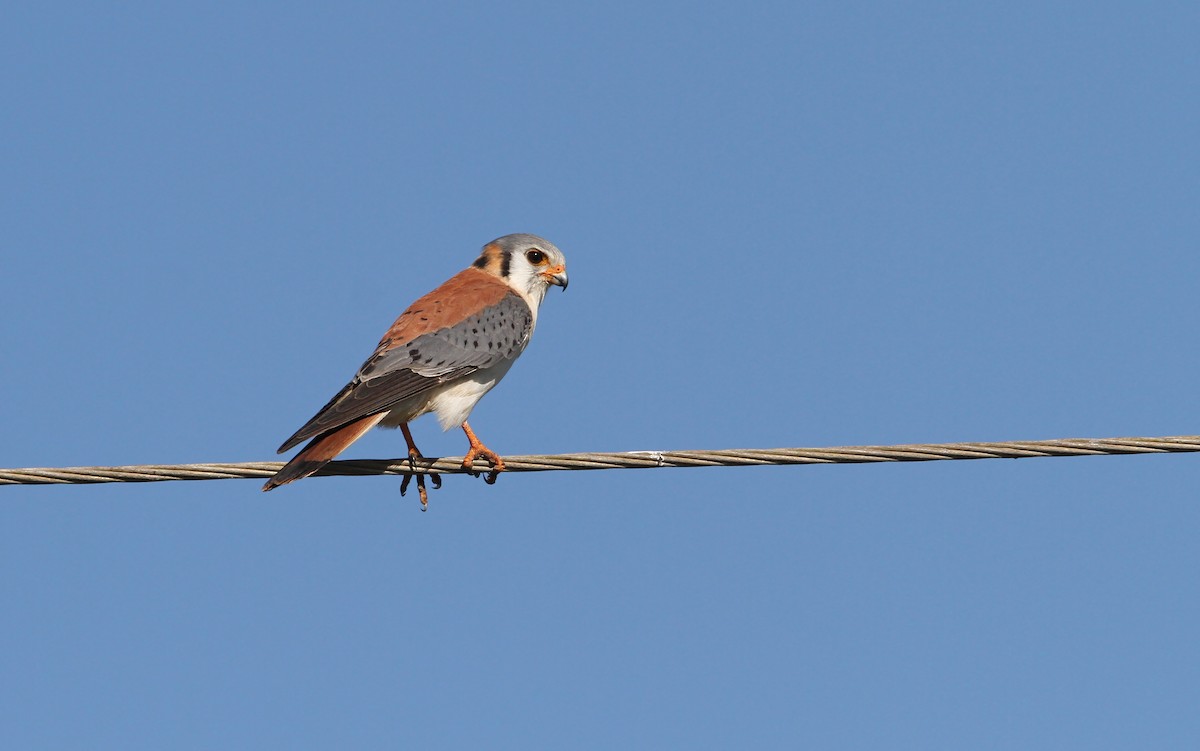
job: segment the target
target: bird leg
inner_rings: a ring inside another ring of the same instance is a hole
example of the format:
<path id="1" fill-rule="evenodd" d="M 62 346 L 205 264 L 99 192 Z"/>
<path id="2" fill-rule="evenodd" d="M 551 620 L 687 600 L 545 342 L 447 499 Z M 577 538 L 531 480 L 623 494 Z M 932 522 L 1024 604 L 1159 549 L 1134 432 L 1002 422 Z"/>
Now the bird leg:
<path id="1" fill-rule="evenodd" d="M 412 478 L 416 476 L 419 495 L 423 511 L 427 510 L 428 504 L 428 496 L 425 484 L 425 473 L 417 472 L 416 460 L 424 458 L 415 443 L 406 423 L 401 423 L 400 428 L 408 446 L 409 464 L 412 471 L 403 475 L 400 491 L 402 496 L 404 496 Z M 434 489 L 440 489 L 442 484 L 440 476 L 432 473 L 431 477 Z"/>
<path id="2" fill-rule="evenodd" d="M 463 469 L 473 476 L 478 477 L 480 473 L 472 470 L 473 462 L 477 456 L 483 456 L 491 465 L 491 470 L 484 479 L 487 484 L 495 484 L 498 473 L 505 470 L 505 465 L 500 456 L 486 447 L 478 438 L 470 427 L 468 422 L 464 421 L 462 427 L 470 443 L 470 447 L 462 463 Z"/>

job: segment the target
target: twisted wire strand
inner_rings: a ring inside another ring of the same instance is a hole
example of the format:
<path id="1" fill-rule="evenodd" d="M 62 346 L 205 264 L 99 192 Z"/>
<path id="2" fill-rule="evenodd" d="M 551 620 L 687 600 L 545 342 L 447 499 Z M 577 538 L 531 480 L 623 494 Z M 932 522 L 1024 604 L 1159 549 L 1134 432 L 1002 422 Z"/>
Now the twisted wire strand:
<path id="1" fill-rule="evenodd" d="M 809 448 L 742 449 L 675 451 L 646 451 L 544 455 L 517 455 L 504 457 L 507 472 L 530 472 L 568 470 L 633 469 L 645 468 L 860 463 L 1133 454 L 1200 452 L 1200 435 L 1180 436 L 955 443 Z M 45 468 L 0 469 L 0 485 L 62 484 L 268 478 L 283 466 L 283 462 L 259 462 Z M 401 459 L 332 461 L 314 476 L 355 476 L 389 474 L 407 474 L 412 471 L 408 458 Z M 461 457 L 417 459 L 414 466 L 422 474 L 462 474 Z M 484 460 L 477 460 L 473 469 L 484 472 L 489 468 Z"/>

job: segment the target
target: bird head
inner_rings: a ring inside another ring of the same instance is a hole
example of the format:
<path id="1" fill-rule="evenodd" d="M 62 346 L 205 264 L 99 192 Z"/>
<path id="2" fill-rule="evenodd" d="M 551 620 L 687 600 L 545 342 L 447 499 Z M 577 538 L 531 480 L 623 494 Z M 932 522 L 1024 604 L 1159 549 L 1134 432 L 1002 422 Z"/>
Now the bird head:
<path id="1" fill-rule="evenodd" d="M 558 248 L 543 238 L 529 234 L 511 234 L 499 238 L 485 245 L 479 258 L 474 265 L 501 278 L 515 291 L 530 302 L 533 308 L 540 303 L 548 287 L 552 285 L 567 289 L 568 281 L 564 256 Z"/>

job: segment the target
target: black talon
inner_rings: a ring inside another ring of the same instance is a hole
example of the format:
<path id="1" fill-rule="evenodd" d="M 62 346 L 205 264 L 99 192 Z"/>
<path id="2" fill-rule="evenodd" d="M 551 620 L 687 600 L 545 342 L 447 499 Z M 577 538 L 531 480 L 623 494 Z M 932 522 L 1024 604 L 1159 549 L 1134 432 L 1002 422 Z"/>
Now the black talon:
<path id="1" fill-rule="evenodd" d="M 417 486 L 423 512 L 428 511 L 428 494 L 425 482 L 426 473 L 417 470 L 416 460 L 421 457 L 419 453 L 410 452 L 409 458 L 410 472 L 404 473 L 400 489 L 401 495 L 404 496 L 411 481 L 415 476 L 417 482 Z M 441 489 L 440 475 L 431 475 L 434 489 Z"/>

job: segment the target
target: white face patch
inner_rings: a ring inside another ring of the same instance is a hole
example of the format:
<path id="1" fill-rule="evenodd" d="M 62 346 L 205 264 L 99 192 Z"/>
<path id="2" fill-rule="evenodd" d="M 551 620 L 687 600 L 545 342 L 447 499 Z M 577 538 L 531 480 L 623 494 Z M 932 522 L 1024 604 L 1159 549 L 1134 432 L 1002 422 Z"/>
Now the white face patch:
<path id="1" fill-rule="evenodd" d="M 535 316 L 551 282 L 541 273 L 548 269 L 560 266 L 565 267 L 565 259 L 561 251 L 549 242 L 531 235 L 519 235 L 502 238 L 501 241 L 510 240 L 503 249 L 506 255 L 506 262 L 502 265 L 508 273 L 505 279 L 508 285 L 528 303 Z M 533 260 L 529 259 L 532 252 Z"/>

